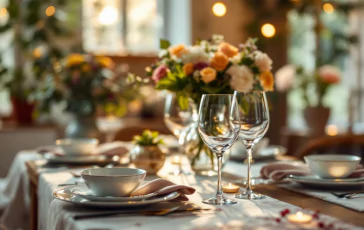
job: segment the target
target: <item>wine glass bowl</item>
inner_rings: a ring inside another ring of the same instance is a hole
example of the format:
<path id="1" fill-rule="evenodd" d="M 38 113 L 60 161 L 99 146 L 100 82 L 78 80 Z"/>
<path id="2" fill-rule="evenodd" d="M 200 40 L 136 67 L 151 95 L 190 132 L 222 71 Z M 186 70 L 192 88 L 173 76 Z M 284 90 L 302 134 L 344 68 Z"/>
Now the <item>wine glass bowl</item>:
<path id="1" fill-rule="evenodd" d="M 232 146 L 238 135 L 240 128 L 240 124 L 235 122 L 239 120 L 239 111 L 235 100 L 233 100 L 234 95 L 222 94 L 210 94 L 202 96 L 199 111 L 198 131 L 203 141 L 212 151 L 218 158 L 218 182 L 216 196 L 206 200 L 203 200 L 203 203 L 217 205 L 236 204 L 235 200 L 224 197 L 222 190 L 221 177 L 222 159 L 224 152 Z"/>
<path id="2" fill-rule="evenodd" d="M 238 137 L 238 139 L 242 141 L 246 148 L 248 153 L 247 157 L 248 161 L 248 175 L 246 192 L 239 194 L 234 195 L 236 198 L 245 199 L 261 199 L 266 196 L 259 194 L 253 192 L 251 188 L 251 175 L 250 170 L 252 158 L 252 151 L 255 144 L 264 136 L 268 129 L 270 120 L 269 115 L 269 110 L 265 93 L 264 91 L 250 91 L 248 92 L 235 92 L 234 94 L 237 101 L 238 106 L 240 113 L 240 131 Z"/>

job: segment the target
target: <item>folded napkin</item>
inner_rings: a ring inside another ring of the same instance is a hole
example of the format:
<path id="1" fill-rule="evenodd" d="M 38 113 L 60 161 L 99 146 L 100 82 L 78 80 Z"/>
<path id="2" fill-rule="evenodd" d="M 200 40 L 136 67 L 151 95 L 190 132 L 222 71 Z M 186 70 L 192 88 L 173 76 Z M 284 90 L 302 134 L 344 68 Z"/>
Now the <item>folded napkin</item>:
<path id="1" fill-rule="evenodd" d="M 266 165 L 261 169 L 260 174 L 263 179 L 270 179 L 274 181 L 283 180 L 286 176 L 291 175 L 299 175 L 299 176 L 312 174 L 312 173 L 309 168 L 306 164 L 296 162 L 294 163 L 275 162 Z M 364 170 L 362 165 L 358 165 L 357 169 L 348 177 L 364 177 Z"/>
<path id="2" fill-rule="evenodd" d="M 121 157 L 126 155 L 132 147 L 130 143 L 118 141 L 107 143 L 106 143 L 98 145 L 91 154 L 99 155 L 112 156 L 117 155 L 121 156 Z M 49 153 L 53 154 L 57 156 L 62 156 L 64 155 L 64 151 L 60 148 L 56 146 L 42 146 L 35 149 L 39 154 L 49 154 Z"/>
<path id="3" fill-rule="evenodd" d="M 177 191 L 180 193 L 180 196 L 174 200 L 184 201 L 188 201 L 189 200 L 186 195 L 192 195 L 195 191 L 195 189 L 191 187 L 183 185 L 178 185 L 170 181 L 163 179 L 156 179 L 154 180 L 149 182 L 136 189 L 136 190 L 132 192 L 131 196 L 134 196 L 143 195 L 156 192 L 158 196 L 159 195 L 162 195 Z"/>

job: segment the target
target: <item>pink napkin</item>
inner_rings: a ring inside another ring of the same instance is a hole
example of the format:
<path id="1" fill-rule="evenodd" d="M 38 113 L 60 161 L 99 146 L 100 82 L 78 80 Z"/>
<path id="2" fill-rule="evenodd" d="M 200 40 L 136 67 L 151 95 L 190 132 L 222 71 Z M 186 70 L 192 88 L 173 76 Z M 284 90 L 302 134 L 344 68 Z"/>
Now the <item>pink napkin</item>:
<path id="1" fill-rule="evenodd" d="M 299 175 L 299 176 L 312 174 L 308 166 L 303 164 L 299 164 L 279 162 L 275 162 L 266 165 L 261 169 L 260 174 L 263 179 L 272 179 L 270 180 L 276 181 L 284 179 L 286 176 L 291 175 Z M 362 165 L 358 165 L 357 169 L 348 177 L 364 177 L 364 170 Z"/>
<path id="2" fill-rule="evenodd" d="M 162 195 L 170 193 L 176 191 L 180 192 L 180 196 L 174 200 L 187 201 L 189 200 L 186 195 L 190 195 L 194 193 L 195 189 L 191 187 L 183 185 L 178 185 L 170 181 L 163 179 L 156 179 L 154 180 L 149 182 L 136 189 L 136 190 L 132 192 L 131 196 L 134 196 L 143 195 L 155 192 L 158 194 L 156 195 Z"/>

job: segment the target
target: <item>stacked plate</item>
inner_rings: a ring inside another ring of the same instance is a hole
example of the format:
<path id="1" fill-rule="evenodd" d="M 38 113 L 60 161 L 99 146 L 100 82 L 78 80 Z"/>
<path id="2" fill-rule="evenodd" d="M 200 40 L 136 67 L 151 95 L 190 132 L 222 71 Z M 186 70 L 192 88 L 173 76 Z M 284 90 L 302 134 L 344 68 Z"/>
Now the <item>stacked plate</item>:
<path id="1" fill-rule="evenodd" d="M 299 176 L 289 175 L 288 179 L 304 186 L 312 187 L 317 188 L 341 189 L 345 189 L 364 186 L 364 178 L 354 178 L 332 179 L 328 179 L 320 178 L 320 177 L 316 175 Z"/>
<path id="2" fill-rule="evenodd" d="M 156 192 L 135 196 L 130 195 L 142 184 L 146 174 L 146 171 L 142 169 L 128 168 L 123 168 L 98 168 L 88 169 L 81 172 L 81 176 L 85 181 L 87 185 L 76 185 L 57 190 L 53 195 L 57 199 L 74 204 L 79 206 L 92 207 L 117 208 L 128 207 L 143 206 L 170 200 L 177 198 L 180 195 L 179 192 L 171 192 L 167 194 L 160 194 Z"/>
<path id="3" fill-rule="evenodd" d="M 88 189 L 86 185 L 76 185 L 57 190 L 53 195 L 56 199 L 71 203 L 78 206 L 87 207 L 113 208 L 134 207 L 149 205 L 170 200 L 177 198 L 179 196 L 179 192 L 174 192 L 161 196 L 157 196 L 157 193 L 152 193 L 140 196 L 122 197 L 102 196 L 98 196 Z"/>

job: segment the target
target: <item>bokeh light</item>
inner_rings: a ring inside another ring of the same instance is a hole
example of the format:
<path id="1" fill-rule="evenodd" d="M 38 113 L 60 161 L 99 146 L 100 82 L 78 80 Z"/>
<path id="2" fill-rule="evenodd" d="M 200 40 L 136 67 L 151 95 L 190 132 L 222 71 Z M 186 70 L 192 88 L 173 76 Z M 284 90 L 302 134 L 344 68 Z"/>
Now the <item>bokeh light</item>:
<path id="1" fill-rule="evenodd" d="M 336 136 L 338 133 L 338 127 L 335 125 L 329 125 L 326 127 L 326 131 L 327 135 L 332 136 Z"/>
<path id="2" fill-rule="evenodd" d="M 7 14 L 8 13 L 6 8 L 1 8 L 0 11 L 0 17 L 5 17 Z"/>
<path id="3" fill-rule="evenodd" d="M 225 4 L 222 3 L 222 2 L 218 2 L 214 4 L 212 8 L 212 11 L 215 16 L 220 17 L 224 16 L 225 15 L 227 10 Z"/>
<path id="4" fill-rule="evenodd" d="M 118 14 L 116 9 L 112 7 L 105 7 L 101 12 L 98 18 L 99 22 L 103 25 L 110 25 L 116 22 L 117 18 L 118 18 Z"/>
<path id="5" fill-rule="evenodd" d="M 264 24 L 261 28 L 261 32 L 264 37 L 270 38 L 274 36 L 276 32 L 276 30 L 274 26 L 271 24 L 268 23 Z"/>

